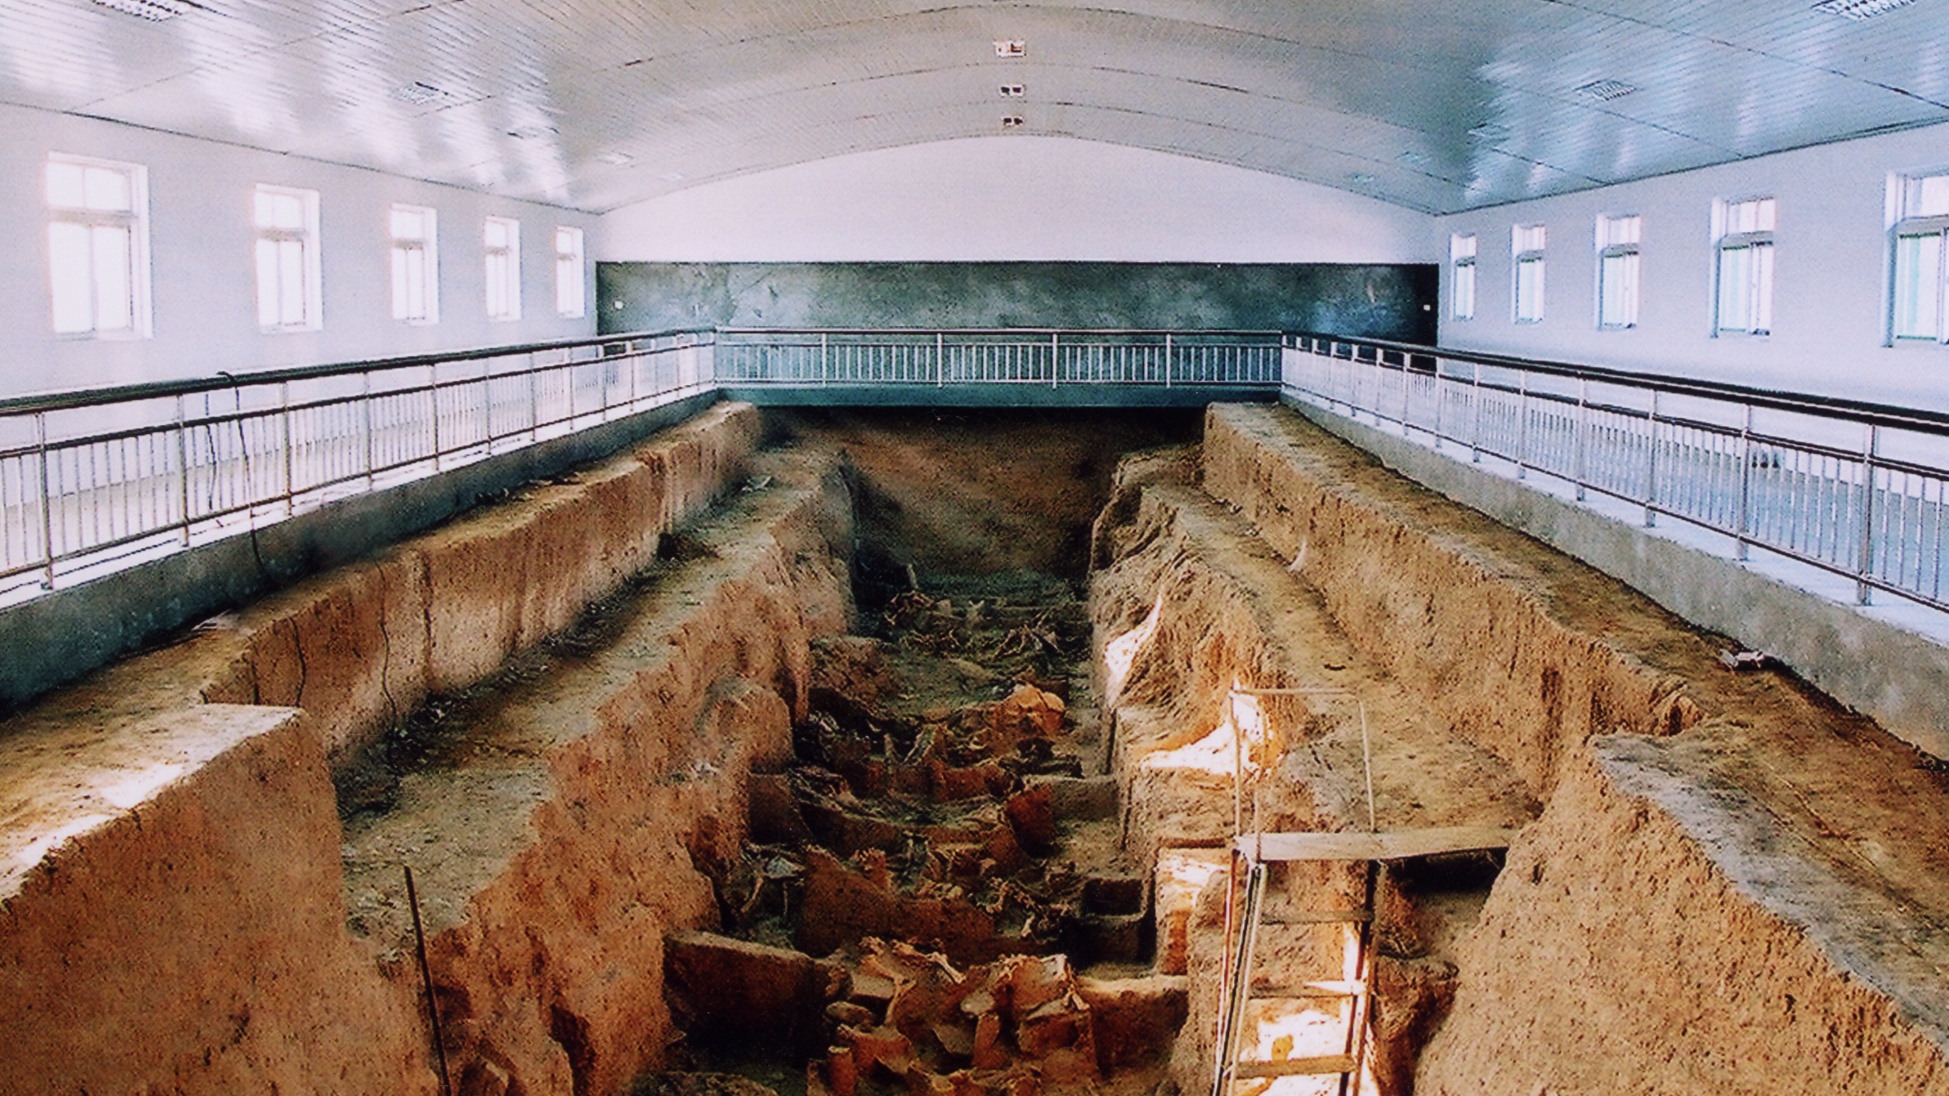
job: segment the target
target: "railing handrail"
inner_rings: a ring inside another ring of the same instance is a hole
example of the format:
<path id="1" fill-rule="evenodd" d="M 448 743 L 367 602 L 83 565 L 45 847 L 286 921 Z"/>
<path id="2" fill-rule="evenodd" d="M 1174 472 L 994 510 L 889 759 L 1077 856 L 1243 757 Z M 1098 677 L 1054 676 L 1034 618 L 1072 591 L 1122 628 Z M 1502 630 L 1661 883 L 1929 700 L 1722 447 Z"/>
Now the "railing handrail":
<path id="1" fill-rule="evenodd" d="M 1669 393 L 1750 404 L 1756 407 L 1828 418 L 1842 416 L 1853 422 L 1949 435 L 1949 413 L 1848 398 L 1795 393 L 1730 382 L 1687 378 L 1659 373 L 1395 341 L 1387 339 L 1291 331 L 1286 337 L 1291 340 L 1311 339 L 1349 345 L 1358 345 L 1452 362 L 1463 362 L 1566 378 Z M 1407 362 L 1390 363 L 1383 360 L 1376 363 L 1387 369 L 1407 368 Z"/>
<path id="2" fill-rule="evenodd" d="M 622 333 L 470 349 L 241 372 L 222 371 L 212 376 L 67 390 L 0 398 L 0 416 L 76 409 L 281 383 L 446 364 L 677 336 L 712 334 L 715 327 L 698 327 Z"/>
<path id="3" fill-rule="evenodd" d="M 1276 329 L 1181 328 L 1105 328 L 1053 326 L 995 327 L 837 327 L 813 326 L 763 327 L 726 327 L 715 328 L 717 335 L 888 335 L 892 336 L 1021 335 L 1136 336 L 1215 336 L 1280 340 L 1285 333 Z"/>

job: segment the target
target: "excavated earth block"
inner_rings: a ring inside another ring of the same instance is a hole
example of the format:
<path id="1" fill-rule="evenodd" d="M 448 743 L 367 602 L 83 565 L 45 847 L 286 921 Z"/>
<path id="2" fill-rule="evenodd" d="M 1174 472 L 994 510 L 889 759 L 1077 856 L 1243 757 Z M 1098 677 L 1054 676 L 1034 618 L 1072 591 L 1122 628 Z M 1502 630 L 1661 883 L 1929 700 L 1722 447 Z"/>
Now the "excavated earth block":
<path id="1" fill-rule="evenodd" d="M 379 949 L 348 934 L 331 758 L 345 759 L 429 693 L 494 667 L 514 646 L 535 643 L 654 559 L 663 534 L 741 479 L 760 430 L 751 407 L 723 404 L 608 462 L 517 493 L 510 501 L 207 624 L 173 645 L 110 667 L 9 720 L 0 729 L 0 851 L 0 978 L 9 1002 L 0 1019 L 7 1092 L 227 1092 L 270 1090 L 410 1093 L 436 1090 L 418 981 L 400 952 L 396 918 Z M 675 665 L 649 695 L 612 699 L 586 722 L 606 729 L 675 717 L 677 730 L 720 744 L 715 754 L 540 732 L 521 743 L 525 759 L 472 772 L 488 798 L 532 800 L 532 812 L 557 811 L 563 826 L 538 829 L 465 800 L 454 804 L 456 844 L 557 840 L 548 853 L 571 867 L 585 853 L 592 798 L 576 788 L 631 783 L 626 764 L 653 752 L 669 777 L 686 761 L 706 780 L 658 789 L 661 846 L 642 865 L 587 862 L 580 893 L 549 872 L 504 885 L 504 893 L 554 891 L 590 924 L 621 878 L 695 876 L 693 862 L 731 854 L 741 840 L 736 766 L 786 750 L 792 709 L 802 705 L 808 634 L 844 630 L 851 609 L 834 547 L 850 543 L 845 502 L 834 481 L 769 492 L 778 519 L 735 579 L 747 604 L 689 599 L 671 636 L 642 653 Z M 635 1009 L 653 1022 L 627 1038 L 648 1048 L 613 1051 L 587 1023 L 660 993 L 660 968 L 645 977 L 569 948 L 536 969 L 548 978 L 544 1030 L 553 1061 L 609 1055 L 589 1076 L 618 1092 L 627 1057 L 654 1058 L 669 1031 L 655 1027 L 660 1002 Z M 501 989 L 449 977 L 441 990 L 455 1047 L 523 1045 L 471 1013 L 495 1010 Z M 462 1091 L 568 1092 L 582 1080 L 553 1067 L 521 1084 L 499 1050 L 456 1069 Z M 535 962 L 550 935 L 519 913 L 520 948 L 477 933 L 468 943 Z M 673 886 L 664 906 L 708 922 L 716 911 L 696 887 Z M 427 912 L 449 912 L 462 903 L 433 871 Z M 664 923 L 642 933 L 660 943 Z"/>
<path id="2" fill-rule="evenodd" d="M 1126 844 L 1157 864 L 1159 969 L 1190 973 L 1193 986 L 1217 987 L 1220 980 L 1226 857 L 1216 846 L 1233 831 L 1233 722 L 1244 727 L 1247 774 L 1242 825 L 1248 830 L 1365 830 L 1369 823 L 1362 753 L 1373 757 L 1373 821 L 1385 829 L 1459 825 L 1522 826 L 1537 807 L 1512 767 L 1430 718 L 1425 703 L 1361 652 L 1333 621 L 1321 596 L 1238 517 L 1193 486 L 1193 453 L 1164 451 L 1126 460 L 1096 531 L 1092 604 L 1106 707 L 1114 720 L 1116 771 L 1126 782 Z M 1431 903 L 1387 880 L 1381 895 L 1393 923 L 1377 953 L 1377 975 L 1405 984 L 1435 972 L 1453 973 L 1453 945 L 1481 900 Z M 1345 925 L 1269 925 L 1262 931 L 1255 965 L 1267 992 L 1304 981 L 1344 979 Z M 1361 905 L 1357 878 L 1346 868 L 1294 865 L 1278 869 L 1267 915 Z M 1391 998 L 1374 1062 L 1380 1076 L 1410 1072 L 1417 1045 L 1409 1037 L 1431 1025 L 1446 996 Z M 1171 1073 L 1183 1091 L 1208 1083 L 1218 1002 L 1214 991 L 1192 994 Z M 1316 695 L 1226 698 L 1233 687 L 1326 690 Z M 1261 1027 L 1270 1042 L 1276 1017 L 1269 1009 Z M 1324 1043 L 1296 1054 L 1338 1052 Z M 1369 731 L 1363 744 L 1359 699 Z"/>
<path id="3" fill-rule="evenodd" d="M 844 556 L 852 536 L 835 464 L 803 454 L 764 454 L 752 462 L 770 484 L 685 530 L 691 557 L 654 575 L 631 603 L 613 638 L 581 660 L 564 660 L 550 673 L 514 682 L 468 713 L 464 735 L 403 779 L 394 807 L 346 826 L 345 885 L 353 930 L 396 956 L 408 953 L 412 929 L 397 865 L 415 866 L 432 966 L 455 1070 L 538 1092 L 614 1093 L 646 1069 L 658 1068 L 674 1029 L 663 991 L 664 931 L 717 923 L 710 871 L 738 857 L 748 813 L 745 773 L 781 766 L 790 754 L 792 719 L 804 711 L 812 636 L 842 631 L 851 623 Z M 419 973 L 404 961 L 389 970 L 408 983 Z"/>
<path id="4" fill-rule="evenodd" d="M 1729 670 L 1716 659 L 1725 641 L 1685 625 L 1619 584 L 1399 478 L 1283 409 L 1218 407 L 1208 416 L 1204 481 L 1317 587 L 1350 638 L 1460 733 L 1504 758 L 1548 801 L 1540 820 L 1517 838 L 1473 929 L 1454 947 L 1453 1007 L 1421 1058 L 1415 1090 L 1447 1094 L 1613 1093 L 1949 1092 L 1944 1053 L 1949 1046 L 1949 931 L 1949 783 L 1937 764 L 1781 672 Z M 1448 991 L 1424 976 L 1404 987 L 1424 1001 Z"/>

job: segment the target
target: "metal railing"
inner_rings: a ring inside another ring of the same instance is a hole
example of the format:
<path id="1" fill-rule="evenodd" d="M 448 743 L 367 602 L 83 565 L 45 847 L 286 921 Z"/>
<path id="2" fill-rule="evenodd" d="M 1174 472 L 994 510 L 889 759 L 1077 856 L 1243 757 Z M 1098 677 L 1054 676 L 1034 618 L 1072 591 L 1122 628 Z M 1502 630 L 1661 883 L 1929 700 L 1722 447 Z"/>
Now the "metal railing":
<path id="1" fill-rule="evenodd" d="M 0 400 L 0 602 L 72 584 L 155 556 L 244 531 L 349 495 L 428 475 L 714 389 L 709 330 L 624 335 Z"/>
<path id="2" fill-rule="evenodd" d="M 1730 537 L 1733 558 L 1745 560 L 1753 546 L 1852 580 L 1860 604 L 1880 589 L 1945 611 L 1943 550 L 1949 503 L 1949 415 L 1848 400 L 1805 396 L 1734 385 L 1369 340 L 1298 334 L 1287 339 L 1283 387 L 1291 397 L 1380 424 L 1477 462 L 1488 456 L 1509 463 L 1519 479 L 1540 472 L 1568 485 L 1579 502 L 1594 493 L 1628 503 L 1649 527 L 1665 516 Z"/>
<path id="3" fill-rule="evenodd" d="M 1070 385 L 1169 387 L 1216 386 L 1276 387 L 1279 382 L 1281 336 L 1279 332 L 1215 331 L 1016 329 L 955 329 L 951 330 L 802 328 L 798 329 L 720 329 L 717 334 L 718 378 L 723 385 L 813 387 L 841 386 Z"/>

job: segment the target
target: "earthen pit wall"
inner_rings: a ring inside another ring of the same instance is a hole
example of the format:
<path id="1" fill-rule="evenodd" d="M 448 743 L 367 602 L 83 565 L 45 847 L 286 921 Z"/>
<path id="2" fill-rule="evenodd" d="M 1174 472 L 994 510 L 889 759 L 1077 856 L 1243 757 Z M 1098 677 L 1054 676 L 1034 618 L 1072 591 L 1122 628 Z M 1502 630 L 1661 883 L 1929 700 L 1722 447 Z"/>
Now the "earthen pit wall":
<path id="1" fill-rule="evenodd" d="M 1207 416 L 1201 466 L 1206 490 L 1238 510 L 1322 592 L 1333 615 L 1362 650 L 1423 697 L 1455 731 L 1507 761 L 1540 797 L 1547 797 L 1560 763 L 1592 735 L 1608 733 L 1668 734 L 1694 724 L 1702 715 L 1676 678 L 1627 648 L 1629 619 L 1566 621 L 1559 601 L 1581 584 L 1609 581 L 1573 561 L 1537 550 L 1518 553 L 1506 546 L 1526 539 L 1471 511 L 1407 482 L 1282 407 L 1214 404 Z M 1648 619 L 1664 616 L 1651 602 L 1638 599 Z"/>
<path id="2" fill-rule="evenodd" d="M 534 839 L 468 902 L 464 920 L 435 931 L 428 942 L 435 981 L 454 1027 L 449 1052 L 456 1075 L 532 1093 L 616 1093 L 644 1069 L 658 1068 L 677 1033 L 664 997 L 663 939 L 669 928 L 715 927 L 717 912 L 711 883 L 700 867 L 736 857 L 744 839 L 748 771 L 782 766 L 790 752 L 792 719 L 804 714 L 811 637 L 842 632 L 850 625 L 845 556 L 851 538 L 836 483 L 806 493 L 730 557 L 709 561 L 707 581 L 670 590 L 658 604 L 681 607 L 655 637 L 631 635 L 628 644 L 652 652 L 636 672 L 618 681 L 547 754 L 551 791 L 530 817 Z M 417 971 L 405 963 L 390 968 L 403 989 L 417 979 Z"/>
<path id="3" fill-rule="evenodd" d="M 1790 924 L 1739 892 L 1692 834 L 1659 806 L 1620 787 L 1598 740 L 1567 767 L 1543 816 L 1520 836 L 1470 938 L 1454 1010 L 1422 1055 L 1416 1090 L 1426 1096 L 1532 1096 L 1536 1093 L 1767 1094 L 1790 1092 L 1949 1093 L 1949 1072 L 1943 1050 L 1899 1014 L 1890 997 L 1841 972 L 1804 929 Z"/>
<path id="4" fill-rule="evenodd" d="M 507 656 L 571 624 L 587 604 L 610 593 L 654 557 L 661 537 L 736 484 L 761 436 L 760 414 L 747 404 L 719 404 L 629 451 L 406 542 L 372 559 L 319 576 L 263 600 L 175 646 L 104 672 L 118 680 L 145 673 L 137 690 L 148 695 L 168 681 L 166 705 L 198 702 L 285 705 L 311 711 L 328 753 L 336 762 L 430 695 L 471 684 L 496 669 Z"/>
<path id="5" fill-rule="evenodd" d="M 435 1089 L 415 996 L 378 978 L 371 951 L 346 935 L 339 869 L 339 825 L 324 755 L 303 713 L 287 709 L 209 705 L 168 713 L 137 732 L 180 761 L 186 749 L 202 760 L 127 810 L 71 838 L 26 874 L 0 907 L 0 1067 L 6 1091 L 19 1094 L 303 1092 L 430 1093 Z M 16 753 L 8 770 L 16 782 L 39 767 Z"/>

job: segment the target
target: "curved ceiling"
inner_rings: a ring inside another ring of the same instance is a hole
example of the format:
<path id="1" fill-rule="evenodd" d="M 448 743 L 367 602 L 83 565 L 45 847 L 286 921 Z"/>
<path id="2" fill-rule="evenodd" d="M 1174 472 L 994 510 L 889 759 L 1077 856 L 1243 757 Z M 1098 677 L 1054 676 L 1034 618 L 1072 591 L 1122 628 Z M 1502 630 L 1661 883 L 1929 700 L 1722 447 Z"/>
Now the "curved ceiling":
<path id="1" fill-rule="evenodd" d="M 1449 212 L 1691 168 L 1869 132 L 1949 121 L 1949 0 L 1467 0 L 1105 0 L 1089 3 L 720 0 L 716 5 L 663 0 L 0 0 L 0 101 L 89 115 L 599 212 L 708 181 L 857 151 L 1004 132 L 1067 136 L 1196 157 L 1337 187 L 1426 212 Z M 1008 39 L 1024 43 L 1021 57 L 997 56 Z"/>

